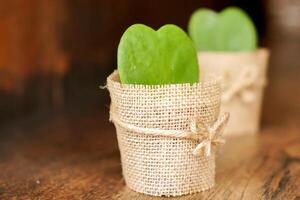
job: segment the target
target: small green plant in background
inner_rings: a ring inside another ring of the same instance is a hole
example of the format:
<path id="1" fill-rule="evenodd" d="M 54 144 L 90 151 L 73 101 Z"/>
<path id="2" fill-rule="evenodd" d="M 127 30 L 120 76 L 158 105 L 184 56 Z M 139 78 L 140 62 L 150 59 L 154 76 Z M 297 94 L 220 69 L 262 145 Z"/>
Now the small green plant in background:
<path id="1" fill-rule="evenodd" d="M 195 44 L 198 51 L 254 51 L 257 47 L 257 34 L 256 29 L 251 19 L 246 12 L 239 8 L 235 7 L 229 7 L 218 13 L 214 11 L 206 8 L 202 8 L 195 11 L 192 15 L 189 22 L 188 27 L 188 31 L 191 38 Z"/>
<path id="2" fill-rule="evenodd" d="M 195 83 L 199 81 L 199 69 L 197 59 L 197 53 L 193 43 L 186 33 L 181 29 L 174 25 L 167 25 L 163 26 L 158 30 L 156 31 L 146 25 L 140 24 L 136 24 L 131 26 L 126 30 L 121 38 L 118 48 L 118 70 L 121 82 L 127 84 L 135 84 L 156 85 L 182 83 Z"/>

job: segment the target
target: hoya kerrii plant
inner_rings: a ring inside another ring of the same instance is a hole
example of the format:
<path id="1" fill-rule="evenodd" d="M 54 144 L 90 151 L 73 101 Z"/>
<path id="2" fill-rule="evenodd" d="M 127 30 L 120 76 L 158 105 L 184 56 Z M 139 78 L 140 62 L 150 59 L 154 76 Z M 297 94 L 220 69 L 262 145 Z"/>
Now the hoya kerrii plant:
<path id="1" fill-rule="evenodd" d="M 121 82 L 125 84 L 134 84 L 155 85 L 184 83 L 195 83 L 199 81 L 199 69 L 197 59 L 197 54 L 196 49 L 193 43 L 186 33 L 180 28 L 175 25 L 165 25 L 156 31 L 146 25 L 140 24 L 134 24 L 127 29 L 121 38 L 118 48 L 118 70 Z"/>
<path id="2" fill-rule="evenodd" d="M 257 32 L 253 22 L 246 12 L 239 8 L 235 7 L 227 7 L 219 13 L 207 8 L 201 8 L 195 11 L 191 16 L 188 26 L 188 31 L 191 38 L 196 46 L 198 51 L 234 51 L 232 52 L 241 51 L 254 51 L 257 47 Z"/>

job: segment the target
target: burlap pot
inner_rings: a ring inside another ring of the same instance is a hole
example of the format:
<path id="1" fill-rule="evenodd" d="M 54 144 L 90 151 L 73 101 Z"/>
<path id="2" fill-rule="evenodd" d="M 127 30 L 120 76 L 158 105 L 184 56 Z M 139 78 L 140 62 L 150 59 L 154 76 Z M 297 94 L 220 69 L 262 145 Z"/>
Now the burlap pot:
<path id="1" fill-rule="evenodd" d="M 203 191 L 212 187 L 215 181 L 215 152 L 211 145 L 216 144 L 220 141 L 219 137 L 223 128 L 227 121 L 228 117 L 226 114 L 218 119 L 220 103 L 220 87 L 218 81 L 213 81 L 206 83 L 200 83 L 192 85 L 188 84 L 177 84 L 158 86 L 148 86 L 142 85 L 120 84 L 117 72 L 115 72 L 107 78 L 107 86 L 111 96 L 111 105 L 110 116 L 116 127 L 117 132 L 118 144 L 120 149 L 123 174 L 126 183 L 128 187 L 138 192 L 156 196 L 175 196 L 193 193 Z"/>
<path id="2" fill-rule="evenodd" d="M 229 136 L 247 134 L 253 134 L 258 132 L 259 130 L 261 107 L 264 88 L 266 84 L 266 73 L 268 64 L 269 52 L 267 49 L 259 49 L 253 52 L 240 52 L 236 53 L 220 52 L 201 52 L 198 54 L 199 64 L 201 67 L 201 77 L 211 74 L 223 77 L 222 89 L 221 111 L 230 112 L 231 117 L 225 132 L 225 136 Z"/>

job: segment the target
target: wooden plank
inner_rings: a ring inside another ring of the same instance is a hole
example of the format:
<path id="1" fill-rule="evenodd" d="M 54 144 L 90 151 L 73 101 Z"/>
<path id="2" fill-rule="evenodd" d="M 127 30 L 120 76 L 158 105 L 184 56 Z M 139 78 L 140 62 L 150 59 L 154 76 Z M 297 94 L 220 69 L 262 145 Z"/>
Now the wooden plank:
<path id="1" fill-rule="evenodd" d="M 126 187 L 122 177 L 120 160 L 114 128 L 110 123 L 98 123 L 109 117 L 105 115 L 84 115 L 75 117 L 65 116 L 43 123 L 36 127 L 35 125 L 27 127 L 18 126 L 11 130 L 6 130 L 7 134 L 2 134 L 0 149 L 0 199 L 138 199 L 149 200 L 162 198 L 148 196 L 134 192 Z M 257 136 L 238 137 L 229 139 L 219 152 L 217 163 L 217 185 L 211 190 L 198 194 L 184 196 L 176 199 L 294 199 L 300 198 L 300 141 L 299 126 L 292 123 L 286 126 L 273 127 L 265 128 L 262 134 Z"/>

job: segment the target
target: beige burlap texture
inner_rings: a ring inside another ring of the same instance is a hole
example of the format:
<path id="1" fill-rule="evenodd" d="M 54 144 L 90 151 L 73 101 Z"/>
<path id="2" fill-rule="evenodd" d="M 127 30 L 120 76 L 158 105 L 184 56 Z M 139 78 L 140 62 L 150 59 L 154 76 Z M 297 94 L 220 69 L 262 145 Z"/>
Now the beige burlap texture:
<path id="1" fill-rule="evenodd" d="M 194 84 L 177 84 L 158 86 L 154 86 L 123 84 L 120 83 L 117 71 L 107 78 L 107 86 L 111 96 L 111 105 L 110 116 L 116 127 L 118 142 L 121 154 L 121 159 L 124 179 L 128 187 L 138 192 L 156 196 L 176 196 L 203 191 L 212 187 L 215 181 L 215 148 L 211 148 L 222 142 L 220 135 L 228 119 L 227 113 L 218 119 L 220 106 L 220 85 L 218 81 Z"/>
<path id="2" fill-rule="evenodd" d="M 266 73 L 268 64 L 269 52 L 267 49 L 259 49 L 253 52 L 236 52 L 232 53 L 228 52 L 201 52 L 198 54 L 199 64 L 201 67 L 201 77 L 203 78 L 212 74 L 223 78 L 222 85 L 222 89 L 221 112 L 230 112 L 230 121 L 226 127 L 225 136 L 229 136 L 251 134 L 257 133 L 259 130 L 261 107 L 264 89 L 266 82 Z"/>

